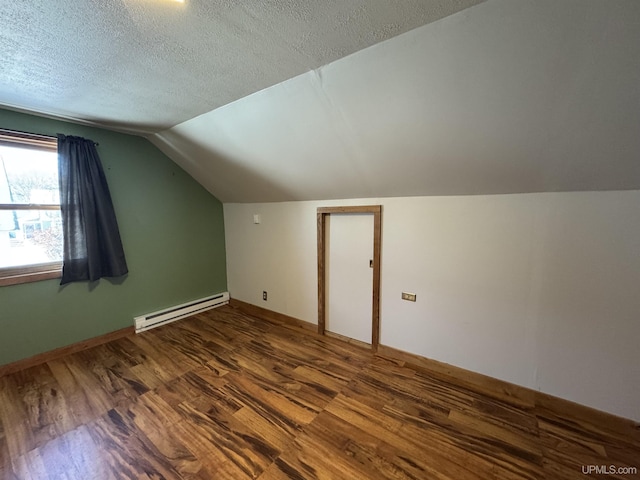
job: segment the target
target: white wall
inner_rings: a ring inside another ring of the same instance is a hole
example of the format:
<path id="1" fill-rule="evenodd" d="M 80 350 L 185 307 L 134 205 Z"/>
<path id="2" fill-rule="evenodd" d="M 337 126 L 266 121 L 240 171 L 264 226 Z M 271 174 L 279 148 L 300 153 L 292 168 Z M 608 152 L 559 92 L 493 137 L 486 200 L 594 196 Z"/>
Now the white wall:
<path id="1" fill-rule="evenodd" d="M 224 205 L 229 289 L 232 297 L 313 323 L 317 323 L 316 210 L 317 206 L 383 204 L 381 343 L 640 421 L 640 320 L 640 191 L 633 191 L 554 193 L 449 197 L 421 197 Z M 416 304 L 400 300 L 401 290 L 417 293 Z M 255 226 L 252 221 L 254 212 L 261 215 L 262 223 Z M 262 302 L 262 290 L 269 291 L 269 302 Z"/>

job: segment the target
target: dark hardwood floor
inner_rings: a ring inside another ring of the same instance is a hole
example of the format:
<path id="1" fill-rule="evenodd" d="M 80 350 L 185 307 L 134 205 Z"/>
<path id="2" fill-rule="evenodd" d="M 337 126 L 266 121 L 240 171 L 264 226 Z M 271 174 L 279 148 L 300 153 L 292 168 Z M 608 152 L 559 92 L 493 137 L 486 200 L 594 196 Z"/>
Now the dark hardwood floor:
<path id="1" fill-rule="evenodd" d="M 300 479 L 531 479 L 640 478 L 630 467 L 640 468 L 640 444 L 636 437 L 629 437 L 543 409 L 499 400 L 457 385 L 453 380 L 413 369 L 341 341 L 246 315 L 227 306 L 138 335 L 133 335 L 0 378 L 0 479 L 244 479 L 277 480 Z M 583 473 L 597 467 L 601 473 Z"/>

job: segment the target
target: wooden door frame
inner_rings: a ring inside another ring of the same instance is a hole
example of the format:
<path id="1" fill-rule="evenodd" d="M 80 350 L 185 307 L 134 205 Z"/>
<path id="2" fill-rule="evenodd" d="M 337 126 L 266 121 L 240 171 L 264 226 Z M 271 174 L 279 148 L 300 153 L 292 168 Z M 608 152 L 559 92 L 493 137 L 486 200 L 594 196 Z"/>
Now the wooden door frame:
<path id="1" fill-rule="evenodd" d="M 317 208 L 317 238 L 318 260 L 318 333 L 324 336 L 325 332 L 326 311 L 325 307 L 326 295 L 326 238 L 326 217 L 332 214 L 374 214 L 374 227 L 373 238 L 374 242 L 373 257 L 373 282 L 372 305 L 372 350 L 376 352 L 380 341 L 380 280 L 381 236 L 381 219 L 382 205 L 371 205 L 369 206 L 355 206 L 321 207 Z"/>

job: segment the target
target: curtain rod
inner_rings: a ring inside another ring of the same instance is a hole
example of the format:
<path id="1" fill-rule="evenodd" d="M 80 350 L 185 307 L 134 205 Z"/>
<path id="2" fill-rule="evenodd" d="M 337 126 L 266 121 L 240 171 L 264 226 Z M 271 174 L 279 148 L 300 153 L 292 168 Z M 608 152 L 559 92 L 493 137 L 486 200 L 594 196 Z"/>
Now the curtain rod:
<path id="1" fill-rule="evenodd" d="M 10 129 L 6 129 L 2 128 L 4 129 L 0 129 L 0 132 L 19 134 L 46 139 L 56 139 L 57 137 L 49 135 L 38 134 L 30 132 L 16 130 Z"/>
<path id="2" fill-rule="evenodd" d="M 43 139 L 56 139 L 57 141 L 57 137 L 52 135 L 37 134 L 35 133 L 9 129 L 0 128 L 0 132 L 3 132 L 16 134 L 20 134 L 28 136 L 35 137 Z M 99 142 L 94 142 L 93 141 L 94 145 L 99 146 Z"/>

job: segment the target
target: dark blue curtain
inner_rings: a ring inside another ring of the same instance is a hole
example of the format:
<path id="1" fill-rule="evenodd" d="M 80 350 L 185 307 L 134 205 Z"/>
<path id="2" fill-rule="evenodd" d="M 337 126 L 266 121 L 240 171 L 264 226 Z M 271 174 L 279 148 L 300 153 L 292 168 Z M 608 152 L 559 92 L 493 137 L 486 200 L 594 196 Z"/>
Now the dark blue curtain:
<path id="1" fill-rule="evenodd" d="M 109 190 L 94 141 L 82 138 L 58 134 L 59 175 L 61 211 L 64 237 L 63 270 L 61 284 L 79 281 L 95 281 L 103 277 L 115 277 L 125 275 L 128 271 L 123 248 Z"/>

